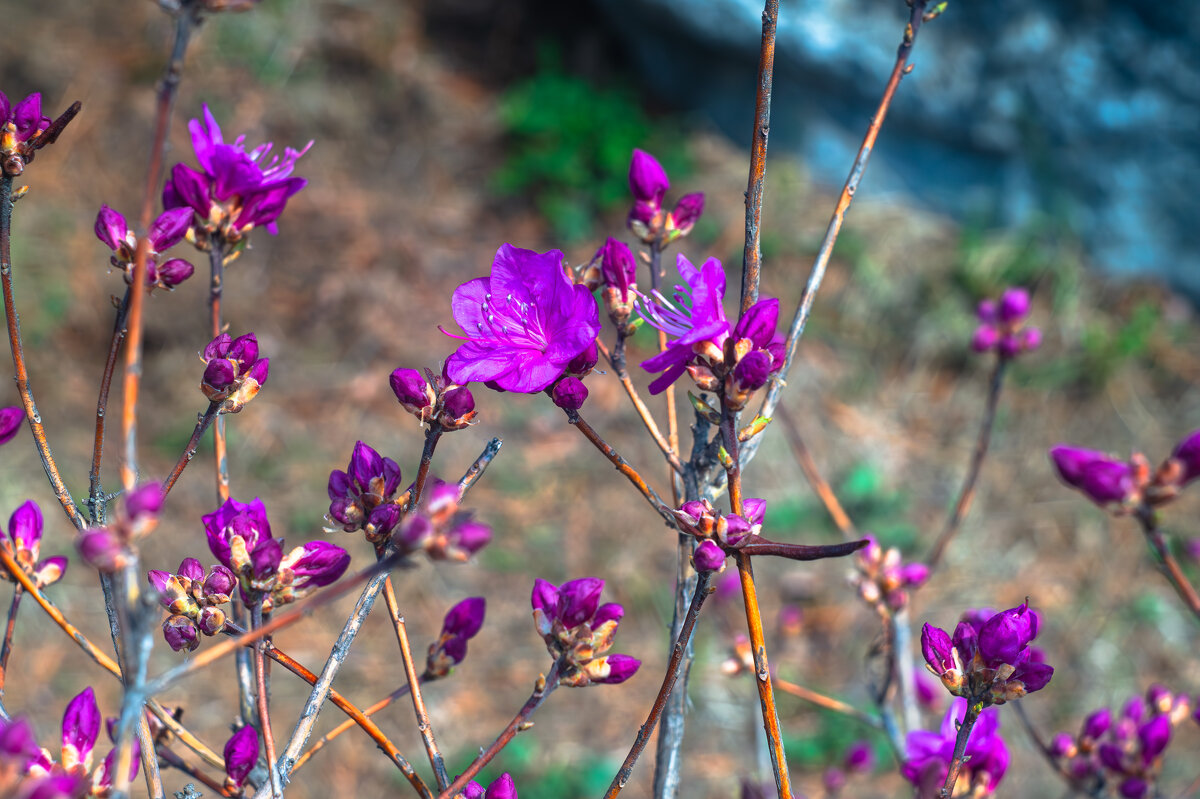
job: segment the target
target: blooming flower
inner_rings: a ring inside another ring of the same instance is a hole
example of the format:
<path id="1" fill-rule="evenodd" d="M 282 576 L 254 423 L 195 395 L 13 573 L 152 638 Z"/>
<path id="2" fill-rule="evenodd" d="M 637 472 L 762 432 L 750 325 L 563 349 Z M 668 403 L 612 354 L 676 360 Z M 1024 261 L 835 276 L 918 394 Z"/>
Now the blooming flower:
<path id="1" fill-rule="evenodd" d="M 640 297 L 641 313 L 648 323 L 675 338 L 664 351 L 640 364 L 649 372 L 664 372 L 649 385 L 652 394 L 660 393 L 688 370 L 701 389 L 714 391 L 724 387 L 726 399 L 737 408 L 743 405 L 748 396 L 783 366 L 782 349 L 774 339 L 780 303 L 774 298 L 764 298 L 750 307 L 737 324 L 731 326 L 725 315 L 723 304 L 727 278 L 718 259 L 710 258 L 698 270 L 681 253 L 677 258 L 677 269 L 686 286 L 676 284 L 673 303 L 660 292 Z M 733 363 L 726 363 L 725 344 L 732 335 L 734 340 Z M 752 360 L 738 372 L 738 367 L 748 356 Z"/>
<path id="2" fill-rule="evenodd" d="M 1041 333 L 1036 327 L 1023 327 L 1023 323 L 1030 310 L 1029 292 L 1022 288 L 1009 288 L 1003 292 L 999 301 L 987 299 L 980 302 L 977 309 L 977 316 L 980 321 L 972 340 L 972 348 L 978 352 L 996 350 L 1002 358 L 1011 359 L 1022 352 L 1036 350 L 1041 344 Z"/>
<path id="3" fill-rule="evenodd" d="M 582 578 L 566 582 L 560 588 L 542 579 L 535 580 L 531 601 L 536 628 L 547 644 L 547 649 L 559 664 L 560 683 L 576 687 L 599 683 L 620 683 L 630 678 L 640 666 L 640 660 L 622 654 L 604 655 L 612 645 L 614 635 L 625 609 L 618 603 L 599 604 L 605 581 L 598 578 Z"/>
<path id="4" fill-rule="evenodd" d="M 163 205 L 167 210 L 188 207 L 194 211 L 193 230 L 198 246 L 203 246 L 208 237 L 217 236 L 227 244 L 237 243 L 255 227 L 264 226 L 273 234 L 277 233 L 276 221 L 283 211 L 288 200 L 307 184 L 305 178 L 290 177 L 296 163 L 312 146 L 311 140 L 300 152 L 286 147 L 283 155 L 270 155 L 274 145 L 268 142 L 249 151 L 244 148 L 245 136 L 240 136 L 231 143 L 225 143 L 221 131 L 208 107 L 204 105 L 203 120 L 192 119 L 188 126 L 200 171 L 181 164 L 175 165 L 163 191 Z"/>
<path id="5" fill-rule="evenodd" d="M 238 413 L 244 405 L 255 397 L 268 378 L 269 372 L 269 358 L 260 358 L 257 338 L 252 332 L 234 339 L 224 332 L 212 340 L 201 353 L 201 360 L 207 365 L 200 388 L 210 402 L 220 403 L 220 413 Z"/>
<path id="6" fill-rule="evenodd" d="M 13 556 L 20 568 L 33 579 L 40 589 L 57 582 L 64 575 L 68 564 L 67 557 L 55 556 L 39 560 L 41 539 L 43 535 L 43 518 L 39 507 L 34 501 L 28 500 L 16 509 L 10 517 L 7 528 L 8 540 L 0 540 L 0 545 Z M 7 580 L 12 580 L 11 576 L 5 571 L 0 576 Z"/>
<path id="7" fill-rule="evenodd" d="M 463 788 L 463 796 L 467 799 L 519 799 L 513 780 L 507 771 L 494 781 L 485 789 L 477 781 L 471 781 Z"/>
<path id="8" fill-rule="evenodd" d="M 172 259 L 159 266 L 158 255 L 183 240 L 191 221 L 192 213 L 187 207 L 165 211 L 153 222 L 147 235 L 149 246 L 146 262 L 147 287 L 172 289 L 192 275 L 194 270 L 190 263 L 182 259 Z M 138 239 L 121 214 L 106 205 L 102 205 L 95 222 L 94 231 L 98 239 L 108 246 L 114 253 L 110 260 L 112 266 L 123 272 L 127 283 L 132 281 L 133 264 L 138 245 Z"/>
<path id="9" fill-rule="evenodd" d="M 19 431 L 25 416 L 22 408 L 15 406 L 0 408 L 0 445 L 7 443 L 13 439 Z"/>
<path id="10" fill-rule="evenodd" d="M 955 629 L 953 639 L 941 629 L 925 623 L 921 638 L 922 653 L 931 672 L 939 677 L 952 695 L 964 697 L 974 703 L 1001 704 L 1041 689 L 1048 683 L 1053 673 L 1053 667 L 1036 660 L 1029 643 L 1038 635 L 1041 617 L 1024 605 L 994 614 L 978 628 L 967 621 L 961 621 Z"/>
<path id="11" fill-rule="evenodd" d="M 225 745 L 223 752 L 227 776 L 226 787 L 234 791 L 240 791 L 257 762 L 259 754 L 259 741 L 257 732 L 253 726 L 246 725 L 235 732 Z"/>
<path id="12" fill-rule="evenodd" d="M 482 597 L 472 597 L 457 603 L 446 615 L 439 639 L 429 647 L 427 659 L 427 673 L 432 676 L 445 677 L 454 666 L 462 662 L 466 655 L 468 641 L 478 633 L 482 626 L 486 611 L 486 600 Z"/>
<path id="13" fill-rule="evenodd" d="M 598 307 L 585 286 L 571 284 L 562 268 L 562 252 L 555 250 L 542 254 L 504 244 L 497 251 L 490 276 L 477 278 L 459 286 L 452 295 L 453 316 L 464 332 L 463 342 L 449 358 L 444 372 L 453 383 L 484 382 L 504 390 L 527 393 L 543 391 L 557 380 L 568 363 L 592 344 L 600 332 Z"/>
<path id="14" fill-rule="evenodd" d="M 368 541 L 375 543 L 386 540 L 401 518 L 402 509 L 396 502 L 401 473 L 399 465 L 392 459 L 380 456 L 376 450 L 360 441 L 355 444 L 347 471 L 333 470 L 329 476 L 328 491 L 330 499 L 329 517 L 341 525 L 345 532 L 365 531 Z"/>
<path id="15" fill-rule="evenodd" d="M 948 709 L 938 732 L 919 730 L 909 732 L 906 741 L 905 761 L 901 768 L 902 775 L 913 785 L 930 792 L 920 795 L 934 795 L 947 779 L 952 761 L 957 736 L 956 719 L 965 718 L 967 701 L 958 697 Z M 999 734 L 999 711 L 994 708 L 987 708 L 980 713 L 968 740 L 965 752 L 968 758 L 963 765 L 953 796 L 987 796 L 993 793 L 1006 772 L 1010 759 L 1007 747 Z"/>

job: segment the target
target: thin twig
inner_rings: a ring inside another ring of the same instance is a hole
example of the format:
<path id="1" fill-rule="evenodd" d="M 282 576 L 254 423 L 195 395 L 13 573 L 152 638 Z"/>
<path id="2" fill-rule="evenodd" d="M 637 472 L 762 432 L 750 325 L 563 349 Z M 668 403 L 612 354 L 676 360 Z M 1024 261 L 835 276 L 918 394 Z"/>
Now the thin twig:
<path id="1" fill-rule="evenodd" d="M 658 693 L 645 722 L 640 728 L 629 752 L 605 794 L 605 799 L 614 799 L 625 786 L 631 776 L 633 767 L 645 748 L 655 728 L 680 673 L 680 667 L 698 617 L 705 600 L 711 592 L 712 572 L 701 572 L 698 578 L 695 591 L 679 635 L 674 644 L 668 666 Z"/>
<path id="2" fill-rule="evenodd" d="M 253 647 L 256 684 L 257 710 L 261 726 L 260 731 L 263 739 L 266 758 L 269 764 L 276 762 L 275 741 L 269 713 L 269 696 L 263 650 L 263 641 Z M 262 604 L 261 597 L 251 606 L 251 622 L 254 628 L 261 627 L 263 622 Z M 280 784 L 278 772 L 273 767 L 270 771 L 270 781 L 273 797 L 282 797 L 282 788 Z"/>
<path id="3" fill-rule="evenodd" d="M 1172 553 L 1158 525 L 1156 512 L 1143 504 L 1136 510 L 1136 515 L 1147 541 L 1157 556 L 1156 563 L 1159 570 L 1171 584 L 1185 604 L 1195 617 L 1200 621 L 1200 595 L 1183 572 L 1178 562 Z"/>
<path id="4" fill-rule="evenodd" d="M 187 446 L 181 455 L 172 471 L 164 481 L 162 491 L 164 497 L 169 493 L 187 466 L 193 459 L 199 447 L 199 443 L 207 429 L 218 415 L 220 403 L 210 402 L 209 407 L 204 414 L 200 415 Z"/>
<path id="5" fill-rule="evenodd" d="M 431 465 L 435 450 L 443 432 L 442 426 L 436 421 L 431 423 L 425 435 L 422 455 L 417 475 L 410 494 L 407 510 L 411 510 L 417 506 L 421 498 Z"/>
<path id="6" fill-rule="evenodd" d="M 951 797 L 961 769 L 964 763 L 969 759 L 964 753 L 973 727 L 982 709 L 982 704 L 977 703 L 973 704 L 968 703 L 964 719 L 959 726 L 951 764 L 945 783 L 940 792 L 941 799 L 947 799 Z"/>
<path id="7" fill-rule="evenodd" d="M 499 452 L 503 443 L 500 438 L 492 438 L 478 457 L 458 481 L 459 493 L 459 499 L 461 500 L 482 475 Z"/>
<path id="8" fill-rule="evenodd" d="M 669 525 L 675 527 L 675 521 L 672 509 L 668 507 L 654 489 L 648 486 L 644 478 L 580 416 L 577 411 L 565 410 L 569 420 L 614 466 L 620 472 L 625 476 Z"/>
<path id="9" fill-rule="evenodd" d="M 532 694 L 520 710 L 491 745 L 485 750 L 444 790 L 438 795 L 437 799 L 450 799 L 456 795 L 514 738 L 517 733 L 531 726 L 529 719 L 559 684 L 559 665 L 556 660 L 547 676 L 539 676 Z"/>
<path id="10" fill-rule="evenodd" d="M 101 379 L 97 404 L 92 461 L 89 477 L 88 509 L 91 523 L 95 525 L 103 524 L 105 520 L 106 508 L 104 493 L 100 480 L 107 410 L 112 379 L 122 343 L 126 333 L 126 322 L 130 291 L 128 287 L 118 306 L 108 353 Z"/>
<path id="11" fill-rule="evenodd" d="M 741 309 L 742 315 L 758 300 L 761 262 L 761 237 L 760 224 L 766 168 L 766 155 L 769 129 L 775 47 L 776 26 L 779 9 L 779 0 L 766 0 L 762 16 L 762 33 L 758 69 L 754 126 L 752 135 L 751 154 L 746 200 L 746 212 Z"/>
<path id="12" fill-rule="evenodd" d="M 680 471 L 682 467 L 668 440 L 662 433 L 649 409 L 641 398 L 628 373 L 624 355 L 623 336 L 619 330 L 617 345 L 611 353 L 602 340 L 597 339 L 597 345 L 600 352 L 609 363 L 634 407 L 645 428 L 668 462 L 672 469 Z"/>
<path id="13" fill-rule="evenodd" d="M 166 746 L 157 746 L 157 752 L 160 758 L 169 766 L 200 782 L 221 796 L 230 796 L 222 784 L 199 769 L 188 764 L 182 757 Z"/>
<path id="14" fill-rule="evenodd" d="M 305 751 L 293 766 L 293 774 L 314 755 L 334 739 L 353 727 L 357 725 L 353 718 L 340 724 L 317 741 Z M 409 692 L 408 684 L 406 683 L 385 697 L 372 705 L 362 710 L 362 714 L 366 719 L 387 707 L 395 701 Z M 426 675 L 422 675 L 421 679 L 423 683 L 426 679 Z"/>
<path id="15" fill-rule="evenodd" d="M 16 620 L 24 590 L 20 584 L 16 583 L 8 615 L 2 647 L 0 647 L 0 697 L 4 696 L 8 666 Z"/>
<path id="16" fill-rule="evenodd" d="M 960 528 L 970 508 L 979 476 L 986 457 L 994 427 L 997 409 L 1008 358 L 998 356 L 993 370 L 983 418 L 967 474 L 956 501 L 955 505 L 926 561 L 931 570 L 936 569 L 940 562 L 948 545 Z"/>
<path id="17" fill-rule="evenodd" d="M 215 339 L 223 332 L 222 303 L 224 252 L 223 240 L 215 236 L 210 242 L 209 258 L 210 262 L 210 290 L 208 299 L 210 311 L 210 336 Z M 225 421 L 223 416 L 219 415 L 213 428 L 214 464 L 218 503 L 223 503 L 230 497 L 230 484 Z"/>
<path id="18" fill-rule="evenodd" d="M 1030 739 L 1043 758 L 1065 783 L 1074 795 L 1083 792 L 1072 777 L 1070 773 L 1057 759 L 1046 742 L 1033 724 L 1021 702 L 1013 702 L 1012 706 L 1018 718 Z"/>
<path id="19" fill-rule="evenodd" d="M 776 415 L 783 423 L 785 433 L 797 462 L 806 479 L 825 507 L 830 516 L 843 535 L 849 538 L 858 538 L 858 532 L 828 482 L 823 477 L 817 464 L 804 442 L 794 418 L 784 405 L 779 405 L 776 410 Z"/>
<path id="20" fill-rule="evenodd" d="M 876 729 L 883 729 L 883 724 L 881 719 L 867 712 L 841 701 L 784 679 L 776 675 L 774 679 L 774 685 L 781 691 L 801 699 L 819 707 L 848 716 L 869 726 Z"/>
<path id="21" fill-rule="evenodd" d="M 86 524 L 64 482 L 50 448 L 42 421 L 30 386 L 13 289 L 11 254 L 10 250 L 12 205 L 12 186 L 13 178 L 7 175 L 0 175 L 0 285 L 2 289 L 8 335 L 14 366 L 14 377 L 24 410 L 47 477 L 59 502 L 71 523 L 78 529 L 82 530 Z"/>

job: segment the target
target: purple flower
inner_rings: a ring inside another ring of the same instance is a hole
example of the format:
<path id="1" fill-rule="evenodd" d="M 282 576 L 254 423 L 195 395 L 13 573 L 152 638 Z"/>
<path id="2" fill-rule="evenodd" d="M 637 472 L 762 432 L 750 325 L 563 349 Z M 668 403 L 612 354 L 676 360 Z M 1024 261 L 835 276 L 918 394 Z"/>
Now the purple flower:
<path id="1" fill-rule="evenodd" d="M 935 790 L 941 787 L 948 775 L 957 737 L 956 718 L 965 717 L 966 701 L 957 697 L 948 710 L 937 733 L 920 730 L 909 732 L 906 741 L 906 759 L 900 770 L 905 779 L 916 786 L 930 786 Z M 999 733 L 999 712 L 994 708 L 986 708 L 979 716 L 968 740 L 965 753 L 969 757 L 959 777 L 960 782 L 973 786 L 978 793 L 972 795 L 992 795 L 1006 771 L 1009 763 L 1009 753 Z"/>
<path id="2" fill-rule="evenodd" d="M 661 209 L 664 196 L 670 185 L 669 179 L 665 171 L 655 157 L 640 149 L 633 149 L 629 173 L 629 186 L 634 199 L 634 204 L 629 214 L 629 221 L 631 225 L 636 222 L 649 226 Z"/>
<path id="3" fill-rule="evenodd" d="M 7 443 L 13 439 L 19 431 L 25 416 L 22 408 L 16 406 L 0 408 L 0 445 Z"/>
<path id="4" fill-rule="evenodd" d="M 869 773 L 874 770 L 875 764 L 874 752 L 868 741 L 860 740 L 853 743 L 847 750 L 844 756 L 843 763 L 845 770 L 852 773 Z"/>
<path id="5" fill-rule="evenodd" d="M 464 332 L 463 342 L 446 362 L 446 375 L 457 384 L 484 382 L 508 391 L 535 393 L 548 388 L 562 373 L 566 365 L 594 342 L 600 331 L 598 307 L 585 286 L 572 285 L 562 268 L 562 252 L 555 250 L 542 254 L 504 244 L 496 253 L 490 277 L 477 278 L 457 287 L 452 302 L 454 318 Z"/>
<path id="6" fill-rule="evenodd" d="M 705 198 L 703 193 L 692 193 L 683 196 L 678 200 L 675 208 L 667 218 L 666 225 L 668 232 L 675 232 L 679 235 L 688 235 L 704 211 Z"/>
<path id="7" fill-rule="evenodd" d="M 486 612 L 486 600 L 482 597 L 472 597 L 457 603 L 446 615 L 440 637 L 430 648 L 427 660 L 427 670 L 432 676 L 445 677 L 452 667 L 462 662 L 467 653 L 467 642 L 477 635 L 483 624 Z"/>
<path id="8" fill-rule="evenodd" d="M 288 200 L 308 184 L 304 178 L 290 177 L 296 163 L 312 146 L 311 140 L 301 152 L 286 147 L 283 155 L 270 155 L 274 144 L 266 143 L 246 152 L 244 146 L 245 136 L 240 136 L 231 143 L 225 143 L 221 131 L 207 106 L 203 110 L 203 121 L 194 119 L 189 122 L 192 143 L 201 172 L 178 163 L 163 189 L 163 206 L 168 209 L 190 207 L 195 213 L 194 224 L 201 236 L 217 235 L 229 243 L 235 243 L 255 227 L 264 226 L 273 234 L 277 233 L 276 221 L 283 211 Z"/>
<path id="9" fill-rule="evenodd" d="M 610 236 L 597 254 L 601 261 L 601 273 L 606 290 L 614 292 L 614 298 L 621 303 L 631 302 L 630 290 L 636 291 L 636 263 L 629 247 Z"/>
<path id="10" fill-rule="evenodd" d="M 1183 473 L 1178 482 L 1179 486 L 1185 485 L 1200 476 L 1200 430 L 1195 430 L 1183 439 L 1174 450 L 1172 457 L 1180 462 L 1183 469 Z M 4 439 L 0 432 L 0 444 Z M 0 422 L 0 430 L 4 426 Z M 0 416 L 4 412 L 0 411 Z"/>
<path id="11" fill-rule="evenodd" d="M 330 500 L 329 517 L 341 525 L 345 532 L 364 531 L 371 542 L 382 541 L 390 535 L 401 516 L 401 508 L 394 503 L 402 476 L 400 466 L 392 459 L 380 456 L 376 450 L 359 440 L 354 448 L 346 471 L 335 470 L 330 473 L 327 490 Z"/>
<path id="12" fill-rule="evenodd" d="M 191 264 L 181 259 L 173 259 L 159 266 L 158 255 L 183 240 L 191 222 L 193 212 L 188 208 L 177 208 L 163 212 L 152 224 L 148 233 L 149 245 L 146 264 L 147 287 L 171 289 L 191 276 L 194 270 Z M 135 256 L 138 246 L 138 239 L 121 214 L 106 205 L 102 205 L 94 226 L 94 231 L 98 239 L 109 247 L 114 253 L 110 260 L 112 265 L 123 272 L 127 283 L 131 282 Z"/>
<path id="13" fill-rule="evenodd" d="M 507 771 L 494 781 L 485 789 L 477 781 L 470 781 L 463 790 L 464 799 L 519 799 L 513 780 Z"/>
<path id="14" fill-rule="evenodd" d="M 50 119 L 41 114 L 41 93 L 33 93 L 22 100 L 15 108 L 11 106 L 7 96 L 0 92 L 0 149 L 10 150 L 18 143 L 26 142 L 40 132 L 48 128 L 51 123 Z"/>
<path id="15" fill-rule="evenodd" d="M 1118 460 L 1102 452 L 1061 444 L 1052 448 L 1049 453 L 1061 480 L 1069 486 L 1079 491 L 1101 507 L 1116 503 L 1120 504 L 1132 499 L 1135 489 L 1133 470 L 1129 463 Z"/>
<path id="16" fill-rule="evenodd" d="M 625 681 L 637 671 L 641 661 L 624 655 L 606 655 L 624 612 L 623 607 L 616 603 L 600 605 L 599 600 L 605 582 L 598 578 L 580 578 L 557 587 L 544 580 L 536 579 L 531 596 L 531 604 L 536 628 L 545 641 L 549 652 L 559 662 L 561 684 L 578 687 L 598 683 L 614 684 Z"/>
<path id="17" fill-rule="evenodd" d="M 200 644 L 199 632 L 197 626 L 189 617 L 181 615 L 172 615 L 165 620 L 162 626 L 164 639 L 173 651 L 194 651 Z"/>
<path id="18" fill-rule="evenodd" d="M 8 535 L 16 550 L 18 561 L 29 561 L 24 565 L 30 565 L 38 559 L 44 524 L 39 506 L 33 501 L 28 499 L 11 514 L 8 525 Z"/>
<path id="19" fill-rule="evenodd" d="M 984 300 L 979 303 L 976 313 L 980 323 L 975 332 L 970 346 L 977 352 L 997 351 L 1002 358 L 1011 359 L 1022 352 L 1036 350 L 1041 344 L 1041 332 L 1035 327 L 1022 327 L 1030 309 L 1030 297 L 1028 291 L 1022 288 L 1009 288 L 1003 292 L 999 301 Z"/>
<path id="20" fill-rule="evenodd" d="M 0 767 L 8 766 L 23 770 L 28 762 L 39 754 L 40 750 L 35 737 L 32 725 L 28 719 L 22 717 L 18 717 L 10 721 L 0 718 Z"/>
<path id="21" fill-rule="evenodd" d="M 436 394 L 418 370 L 409 368 L 398 368 L 391 373 L 389 380 L 392 390 L 400 404 L 409 412 L 424 418 L 424 413 L 427 409 L 431 409 L 437 398 Z"/>
<path id="22" fill-rule="evenodd" d="M 200 388 L 208 400 L 221 404 L 221 413 L 237 413 L 248 402 L 255 397 L 266 381 L 269 373 L 269 358 L 260 358 L 257 338 L 252 332 L 234 339 L 227 334 L 221 334 L 207 345 L 201 355 L 206 367 Z"/>
<path id="23" fill-rule="evenodd" d="M 624 682 L 634 675 L 641 665 L 641 660 L 622 654 L 614 654 L 589 660 L 584 666 L 584 670 L 592 683 L 617 684 Z"/>
<path id="24" fill-rule="evenodd" d="M 279 564 L 278 568 L 290 570 L 295 576 L 291 587 L 298 597 L 337 581 L 345 572 L 349 565 L 351 557 L 342 547 L 323 541 L 312 541 L 292 550 Z"/>
<path id="25" fill-rule="evenodd" d="M 552 399 L 557 406 L 569 411 L 578 411 L 587 399 L 588 391 L 582 381 L 575 377 L 568 376 L 559 381 L 552 390 Z"/>
<path id="26" fill-rule="evenodd" d="M 1107 708 L 1102 708 L 1090 714 L 1085 720 L 1083 727 L 1083 737 L 1093 740 L 1099 739 L 1110 727 L 1112 723 L 1112 716 L 1111 711 Z"/>
<path id="27" fill-rule="evenodd" d="M 101 717 L 92 687 L 89 687 L 72 699 L 65 710 L 62 722 L 62 756 L 61 765 L 67 772 L 79 767 L 90 772 L 92 753 L 100 731 Z"/>
<path id="28" fill-rule="evenodd" d="M 244 783 L 257 763 L 259 752 L 259 741 L 257 731 L 251 725 L 246 725 L 234 733 L 225 745 L 223 753 L 228 781 L 236 788 L 240 788 Z"/>
<path id="29" fill-rule="evenodd" d="M 993 615 L 977 627 L 969 621 L 959 622 L 951 638 L 941 629 L 925 624 L 922 633 L 922 653 L 931 672 L 938 676 L 951 694 L 987 704 L 1000 704 L 1039 690 L 1048 684 L 1054 669 L 1042 661 L 1028 643 L 1039 633 L 1040 617 L 1025 604 Z"/>
<path id="30" fill-rule="evenodd" d="M 202 517 L 210 550 L 221 563 L 236 574 L 246 562 L 234 562 L 235 547 L 246 553 L 251 552 L 263 541 L 271 538 L 271 528 L 262 499 L 256 498 L 249 503 L 242 503 L 230 498 L 216 511 Z M 234 545 L 239 538 L 242 543 Z"/>

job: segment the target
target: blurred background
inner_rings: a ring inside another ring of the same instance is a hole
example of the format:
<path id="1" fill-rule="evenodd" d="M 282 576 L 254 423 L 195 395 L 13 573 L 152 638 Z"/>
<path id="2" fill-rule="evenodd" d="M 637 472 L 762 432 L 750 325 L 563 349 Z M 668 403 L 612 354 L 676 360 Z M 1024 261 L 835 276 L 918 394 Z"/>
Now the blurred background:
<path id="1" fill-rule="evenodd" d="M 1161 682 L 1180 691 L 1200 690 L 1194 624 L 1154 568 L 1134 523 L 1108 517 L 1056 483 L 1044 451 L 1061 440 L 1159 461 L 1200 419 L 1195 223 L 1197 10 L 1187 3 L 1060 2 L 955 5 L 925 28 L 836 252 L 785 396 L 812 451 L 859 527 L 919 558 L 928 551 L 964 474 L 983 406 L 989 364 L 969 352 L 975 302 L 1013 283 L 1032 287 L 1044 346 L 1011 370 L 977 501 L 941 572 L 917 597 L 912 618 L 949 628 L 964 607 L 1010 607 L 1028 597 L 1046 619 L 1040 640 L 1057 675 L 1025 708 L 1045 733 L 1077 729 L 1083 714 Z M 544 2 L 265 2 L 252 13 L 209 18 L 188 53 L 167 163 L 192 160 L 184 123 L 208 103 L 226 135 L 298 147 L 316 140 L 296 171 L 310 181 L 282 216 L 277 238 L 260 231 L 227 275 L 225 313 L 233 335 L 254 331 L 273 366 L 267 389 L 228 425 L 234 498 L 260 497 L 290 545 L 323 535 L 327 477 L 362 439 L 415 475 L 423 433 L 393 400 L 386 377 L 397 366 L 437 366 L 452 349 L 449 292 L 487 270 L 499 244 L 564 251 L 571 264 L 587 262 L 607 234 L 625 238 L 628 157 L 635 146 L 657 154 L 673 178 L 670 196 L 704 190 L 708 208 L 681 252 L 739 265 L 760 8 L 747 0 Z M 434 472 L 456 479 L 493 435 L 506 445 L 467 503 L 495 530 L 495 541 L 467 566 L 419 565 L 396 579 L 416 648 L 437 637 L 444 611 L 466 595 L 488 596 L 488 622 L 452 678 L 425 691 L 440 743 L 457 769 L 504 726 L 549 661 L 528 617 L 532 578 L 605 577 L 607 597 L 629 607 L 615 647 L 646 662 L 629 684 L 558 693 L 487 774 L 512 771 L 523 798 L 597 796 L 614 774 L 653 698 L 666 660 L 675 539 L 545 398 L 478 391 L 479 425 L 443 438 Z M 152 128 L 154 89 L 168 52 L 171 23 L 154 3 L 0 2 L 9 44 L 0 53 L 0 87 L 13 101 L 38 90 L 51 117 L 77 98 L 85 108 L 60 141 L 30 165 L 14 219 L 13 262 L 33 388 L 70 488 L 84 495 L 97 385 L 121 282 L 91 226 L 102 202 L 136 217 Z M 907 10 L 901 2 L 817 0 L 783 4 L 764 221 L 764 291 L 794 308 L 837 193 L 890 69 Z M 774 664 L 785 677 L 869 708 L 879 624 L 845 584 L 847 563 L 759 565 Z M 753 743 L 761 721 L 751 681 L 720 674 L 742 614 L 738 600 L 716 605 L 698 633 L 683 794 L 727 798 L 760 767 Z M 208 340 L 205 278 L 149 301 L 140 439 L 147 478 L 168 473 L 203 407 L 196 354 Z M 4 704 L 32 716 L 49 747 L 68 699 L 92 683 L 108 716 L 118 711 L 118 686 L 27 602 L 19 619 Z M 72 553 L 72 569 L 51 595 L 97 643 L 109 640 L 94 575 L 79 564 L 26 432 L 0 452 L 0 514 L 32 496 L 47 513 L 47 553 Z M 747 472 L 748 494 L 767 498 L 770 535 L 814 544 L 839 538 L 777 432 Z M 409 789 L 361 733 L 349 731 L 298 774 L 289 797 L 384 795 Z M 174 569 L 184 555 L 210 562 L 199 517 L 215 508 L 211 453 L 204 449 L 176 487 L 160 528 L 144 549 L 146 567 Z M 821 775 L 865 729 L 784 696 L 781 710 L 798 791 L 820 797 Z M 390 624 L 375 613 L 342 670 L 336 687 L 364 707 L 403 683 Z M 664 489 L 666 473 L 611 376 L 594 375 L 586 415 L 610 441 Z M 215 749 L 229 736 L 231 664 L 219 665 L 165 699 Z M 1015 763 L 999 794 L 1038 797 L 1062 790 L 1007 710 L 1002 721 Z M 277 637 L 278 645 L 316 671 L 352 603 L 349 597 Z M 420 769 L 424 759 L 409 706 L 400 701 L 378 719 Z M 272 715 L 282 738 L 307 694 L 305 684 L 276 673 Z M 1188 728 L 1168 756 L 1166 784 L 1178 790 L 1195 776 L 1182 754 L 1200 738 Z M 1165 517 L 1177 543 L 1195 534 L 1199 501 L 1185 496 Z M 905 795 L 897 779 L 882 770 L 878 779 L 850 783 L 846 796 Z M 649 796 L 650 759 L 639 764 L 626 796 Z M 108 449 L 106 483 L 116 486 L 119 435 Z M 365 542 L 342 535 L 358 566 L 371 559 Z M 159 642 L 152 673 L 181 660 Z M 792 606 L 803 612 L 799 628 L 773 621 Z M 633 363 L 654 346 L 644 333 L 634 342 Z M 326 708 L 318 735 L 343 720 Z M 169 791 L 188 780 L 166 771 Z"/>

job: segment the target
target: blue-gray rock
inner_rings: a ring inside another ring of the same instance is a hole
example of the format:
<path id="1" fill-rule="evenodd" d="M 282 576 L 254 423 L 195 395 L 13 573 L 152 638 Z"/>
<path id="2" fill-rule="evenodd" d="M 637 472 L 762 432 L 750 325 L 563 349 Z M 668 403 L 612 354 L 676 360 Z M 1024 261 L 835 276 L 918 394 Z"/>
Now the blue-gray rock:
<path id="1" fill-rule="evenodd" d="M 904 80 L 864 182 L 864 192 L 905 192 L 933 209 L 1013 225 L 1048 216 L 1081 237 L 1094 261 L 1113 272 L 1160 276 L 1195 297 L 1200 297 L 1200 114 L 1200 4 L 1193 0 L 1000 0 L 952 0 L 943 16 L 922 28 L 913 59 L 917 71 Z M 771 152 L 791 151 L 801 156 L 820 180 L 841 185 L 892 66 L 908 9 L 901 0 L 784 0 L 779 19 Z M 736 141 L 749 143 L 763 3 L 750 0 L 595 0 L 632 47 L 638 72 L 677 107 L 702 111 Z"/>

